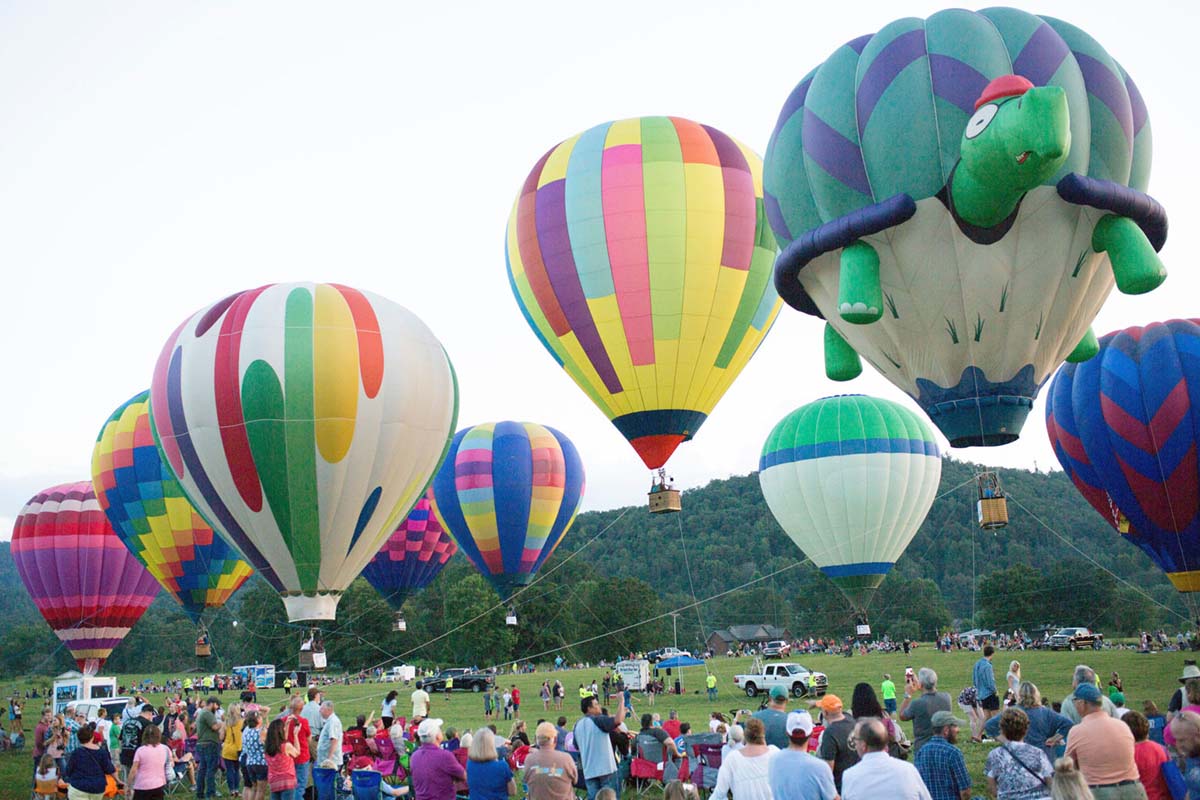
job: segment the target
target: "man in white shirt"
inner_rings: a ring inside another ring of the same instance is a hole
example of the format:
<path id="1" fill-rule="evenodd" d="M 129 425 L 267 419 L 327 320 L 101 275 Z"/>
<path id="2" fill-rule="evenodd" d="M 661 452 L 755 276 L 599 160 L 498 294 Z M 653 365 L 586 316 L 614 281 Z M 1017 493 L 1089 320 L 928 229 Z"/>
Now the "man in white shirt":
<path id="1" fill-rule="evenodd" d="M 424 718 L 428 716 L 429 711 L 430 695 L 423 689 L 418 687 L 411 693 L 412 711 L 412 718 Z"/>
<path id="2" fill-rule="evenodd" d="M 886 797 L 890 800 L 933 800 L 915 767 L 907 761 L 890 757 L 887 751 L 888 731 L 879 719 L 865 718 L 857 724 L 851 736 L 852 742 L 860 756 L 859 763 L 847 769 L 842 778 L 842 800 L 875 800 Z"/>
<path id="3" fill-rule="evenodd" d="M 340 769 L 342 761 L 343 727 L 340 719 L 334 712 L 334 705 L 332 701 L 323 701 L 320 706 L 320 715 L 323 721 L 318 742 L 316 762 L 320 765 L 324 765 L 328 762 L 332 762 L 332 767 Z"/>

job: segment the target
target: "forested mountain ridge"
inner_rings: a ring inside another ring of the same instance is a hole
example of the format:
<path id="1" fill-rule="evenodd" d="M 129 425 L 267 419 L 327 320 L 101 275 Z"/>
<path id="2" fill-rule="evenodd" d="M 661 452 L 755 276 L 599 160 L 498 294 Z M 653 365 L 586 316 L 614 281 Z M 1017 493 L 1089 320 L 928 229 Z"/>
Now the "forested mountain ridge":
<path id="1" fill-rule="evenodd" d="M 507 628 L 498 598 L 459 554 L 436 581 L 406 604 L 407 633 L 392 631 L 393 613 L 363 580 L 356 581 L 341 602 L 336 623 L 323 625 L 333 664 L 352 670 L 397 660 L 489 664 L 524 657 L 550 659 L 559 651 L 572 660 L 592 660 L 672 642 L 694 646 L 715 627 L 765 622 L 788 628 L 795 635 L 844 635 L 852 617 L 841 594 L 816 570 L 778 526 L 762 498 L 756 474 L 721 479 L 684 493 L 681 514 L 650 516 L 640 497 L 628 508 L 581 514 L 554 556 L 542 568 L 543 579 L 515 600 L 521 625 Z M 946 458 L 938 495 L 926 520 L 871 605 L 871 622 L 878 633 L 926 638 L 954 623 L 1029 627 L 1044 623 L 1090 625 L 1112 635 L 1160 625 L 1177 630 L 1185 606 L 1161 572 L 1133 545 L 1124 541 L 1086 504 L 1062 472 L 1000 471 L 1009 498 L 1010 525 L 994 533 L 979 530 L 975 520 L 975 465 Z M 217 658 L 206 669 L 252 662 L 292 663 L 305 628 L 287 623 L 281 603 L 264 581 L 254 578 L 209 623 Z M 0 673 L 57 672 L 72 663 L 21 587 L 7 543 L 0 543 L 0 580 L 10 590 L 0 594 Z M 190 648 L 195 632 L 169 597 L 162 593 L 111 659 L 107 671 L 175 671 L 197 665 Z"/>

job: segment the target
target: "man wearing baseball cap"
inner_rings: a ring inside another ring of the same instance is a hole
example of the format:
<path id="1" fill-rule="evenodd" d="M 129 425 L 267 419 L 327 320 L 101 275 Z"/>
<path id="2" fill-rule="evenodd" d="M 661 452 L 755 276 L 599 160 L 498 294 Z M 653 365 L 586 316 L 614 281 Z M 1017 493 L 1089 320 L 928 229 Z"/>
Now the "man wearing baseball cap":
<path id="1" fill-rule="evenodd" d="M 1146 796 L 1134 758 L 1134 737 L 1128 726 L 1103 712 L 1101 691 L 1092 683 L 1082 683 L 1074 689 L 1073 701 L 1081 721 L 1071 729 L 1065 755 L 1074 760 L 1096 800 L 1143 800 Z"/>
<path id="2" fill-rule="evenodd" d="M 814 722 L 808 711 L 792 711 L 787 715 L 785 726 L 788 732 L 789 742 L 787 749 L 777 754 L 770 762 L 768 778 L 772 795 L 775 800 L 835 800 L 838 796 L 831 769 L 827 763 L 806 753 L 808 740 L 814 728 Z"/>
<path id="3" fill-rule="evenodd" d="M 755 712 L 752 716 L 762 721 L 765 729 L 765 744 L 772 745 L 784 751 L 789 745 L 788 733 L 786 729 L 788 692 L 783 686 L 776 686 L 771 688 L 769 695 L 769 704 L 767 708 Z"/>
<path id="4" fill-rule="evenodd" d="M 932 736 L 914 759 L 914 763 L 933 800 L 970 800 L 972 783 L 961 751 L 956 746 L 959 728 L 967 727 L 968 723 L 955 717 L 952 712 L 943 710 L 934 713 L 931 718 Z"/>
<path id="5" fill-rule="evenodd" d="M 822 711 L 824 726 L 817 755 L 827 763 L 832 770 L 836 787 L 840 792 L 843 773 L 859 761 L 859 753 L 849 741 L 850 735 L 854 729 L 855 720 L 843 713 L 843 703 L 837 695 L 825 694 L 816 706 Z"/>
<path id="6" fill-rule="evenodd" d="M 416 800 L 455 800 L 454 781 L 466 779 L 465 770 L 451 751 L 441 749 L 443 720 L 435 718 L 424 718 L 416 729 L 420 745 L 412 754 L 410 762 Z"/>

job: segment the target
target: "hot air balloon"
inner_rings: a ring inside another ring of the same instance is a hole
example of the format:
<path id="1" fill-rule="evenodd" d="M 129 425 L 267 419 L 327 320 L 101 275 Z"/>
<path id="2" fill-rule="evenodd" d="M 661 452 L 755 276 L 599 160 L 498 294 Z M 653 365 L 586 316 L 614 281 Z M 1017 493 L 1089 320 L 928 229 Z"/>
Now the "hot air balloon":
<path id="1" fill-rule="evenodd" d="M 534 423 L 505 421 L 472 426 L 456 433 L 444 463 L 433 480 L 434 510 L 441 525 L 450 532 L 465 555 L 507 603 L 520 587 L 530 584 L 533 576 L 562 540 L 578 512 L 586 481 L 582 463 L 572 442 L 557 430 Z"/>
<path id="2" fill-rule="evenodd" d="M 872 596 L 914 536 L 932 505 L 941 477 L 941 458 L 932 430 L 922 418 L 895 402 L 859 395 L 828 397 L 798 408 L 778 423 L 768 437 L 761 456 L 759 477 L 762 493 L 777 522 L 811 561 L 840 588 L 857 611 L 864 614 Z"/>
<path id="3" fill-rule="evenodd" d="M 1116 331 L 1100 339 L 1098 355 L 1085 363 L 1063 365 L 1051 384 L 1047 404 L 1047 428 L 1058 459 L 1083 496 L 1116 529 L 1145 552 L 1165 573 L 1180 593 L 1200 592 L 1200 466 L 1197 459 L 1197 439 L 1200 434 L 1200 320 L 1173 320 Z"/>
<path id="4" fill-rule="evenodd" d="M 163 461 L 150 429 L 149 392 L 145 391 L 118 407 L 104 424 L 93 450 L 92 479 L 97 499 L 119 538 L 181 607 L 194 624 L 200 625 L 204 610 L 222 606 L 253 572 L 249 565 L 240 559 L 236 551 L 200 517 Z"/>
<path id="5" fill-rule="evenodd" d="M 73 656 L 83 674 L 94 675 L 155 598 L 159 588 L 153 576 L 135 558 L 116 535 L 99 504 L 90 481 L 50 487 L 31 498 L 16 518 L 11 547 L 16 568 L 35 605 Z"/>
<path id="6" fill-rule="evenodd" d="M 782 247 L 774 279 L 780 295 L 791 307 L 825 319 L 826 374 L 845 381 L 861 372 L 860 355 L 915 400 L 955 447 L 1004 444 L 1017 438 L 1039 388 L 1066 357 L 1082 360 L 1096 351 L 1090 326 L 1114 284 L 1125 293 L 1149 292 L 1166 277 L 1156 252 L 1165 242 L 1167 223 L 1163 208 L 1145 193 L 1151 160 L 1151 127 L 1140 92 L 1119 64 L 1086 33 L 1064 22 L 1006 8 L 979 11 L 947 10 L 925 19 L 905 18 L 842 46 L 798 84 L 783 106 L 764 161 L 767 216 Z"/>
<path id="7" fill-rule="evenodd" d="M 673 117 L 645 117 L 601 124 L 555 146 L 536 163 L 514 204 L 507 228 L 507 264 L 511 286 L 527 322 L 552 356 L 627 439 L 650 470 L 660 470 L 680 443 L 691 439 L 758 347 L 781 307 L 770 277 L 776 246 L 764 216 L 760 159 L 749 149 L 712 127 Z"/>
<path id="8" fill-rule="evenodd" d="M 457 413 L 457 389 L 452 367 L 439 341 L 412 312 L 384 298 L 337 284 L 273 284 L 232 295 L 194 314 L 169 337 L 156 366 L 150 402 L 152 428 L 170 468 L 201 515 L 220 529 L 264 578 L 282 594 L 290 620 L 334 620 L 338 599 L 424 492 L 448 446 Z"/>
<path id="9" fill-rule="evenodd" d="M 379 551 L 367 565 L 362 574 L 397 613 L 397 628 L 402 630 L 403 618 L 400 614 L 403 604 L 411 592 L 418 591 L 428 586 L 458 549 L 456 544 L 437 519 L 433 510 L 433 491 L 429 489 Z"/>

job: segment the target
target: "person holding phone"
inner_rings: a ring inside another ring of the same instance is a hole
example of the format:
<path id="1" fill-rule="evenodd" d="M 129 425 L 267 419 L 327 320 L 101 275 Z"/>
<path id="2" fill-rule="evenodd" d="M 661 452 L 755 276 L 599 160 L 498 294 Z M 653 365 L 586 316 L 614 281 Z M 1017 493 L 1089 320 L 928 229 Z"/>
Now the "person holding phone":
<path id="1" fill-rule="evenodd" d="M 921 748 L 933 736 L 932 717 L 937 711 L 951 711 L 951 698 L 948 693 L 937 691 L 938 676 L 934 670 L 923 666 L 915 675 L 910 674 L 906 675 L 905 691 L 904 699 L 898 711 L 900 720 L 913 722 L 913 751 L 914 758 Z"/>

